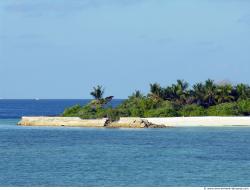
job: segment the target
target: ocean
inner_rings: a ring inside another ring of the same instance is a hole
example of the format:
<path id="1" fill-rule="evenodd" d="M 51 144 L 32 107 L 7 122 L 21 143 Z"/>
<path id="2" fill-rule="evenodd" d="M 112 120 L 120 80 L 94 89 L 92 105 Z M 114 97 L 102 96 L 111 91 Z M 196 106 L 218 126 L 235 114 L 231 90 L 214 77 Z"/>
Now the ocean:
<path id="1" fill-rule="evenodd" d="M 250 128 L 192 128 L 192 126 L 185 128 L 151 129 L 110 129 L 78 128 L 22 127 L 16 125 L 21 116 L 58 115 L 67 107 L 76 104 L 86 105 L 87 100 L 0 100 L 0 186 L 117 186 L 250 186 Z M 113 107 L 119 104 L 122 100 L 116 100 L 112 102 Z"/>

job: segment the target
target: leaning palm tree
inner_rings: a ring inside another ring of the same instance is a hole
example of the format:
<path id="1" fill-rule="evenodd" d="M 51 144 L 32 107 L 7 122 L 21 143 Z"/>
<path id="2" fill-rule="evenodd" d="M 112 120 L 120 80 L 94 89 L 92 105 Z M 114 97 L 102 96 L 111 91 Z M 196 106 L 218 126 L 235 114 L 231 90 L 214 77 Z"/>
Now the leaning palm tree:
<path id="1" fill-rule="evenodd" d="M 98 85 L 98 86 L 93 88 L 93 90 L 90 94 L 92 97 L 93 95 L 93 98 L 97 100 L 101 100 L 102 99 L 104 94 L 104 90 L 102 86 Z"/>

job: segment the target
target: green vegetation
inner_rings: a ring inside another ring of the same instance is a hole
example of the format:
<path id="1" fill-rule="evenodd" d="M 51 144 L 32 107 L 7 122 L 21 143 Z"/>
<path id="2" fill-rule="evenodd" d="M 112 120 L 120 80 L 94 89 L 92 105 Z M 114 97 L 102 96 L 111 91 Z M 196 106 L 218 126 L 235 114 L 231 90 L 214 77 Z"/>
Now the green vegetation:
<path id="1" fill-rule="evenodd" d="M 150 85 L 150 91 L 147 95 L 143 95 L 140 91 L 136 91 L 121 104 L 114 108 L 108 106 L 108 103 L 112 100 L 113 96 L 103 98 L 104 92 L 103 88 L 100 86 L 95 87 L 90 94 L 95 98 L 88 105 L 84 106 L 76 105 L 70 108 L 67 108 L 62 115 L 65 116 L 76 116 L 87 119 L 107 117 L 112 120 L 116 120 L 120 117 L 167 117 L 190 116 L 250 116 L 250 87 L 245 84 L 239 84 L 234 86 L 228 83 L 221 83 L 217 84 L 212 80 L 209 79 L 203 83 L 197 83 L 190 88 L 188 83 L 182 80 L 177 80 L 177 83 L 167 87 L 163 87 L 156 83 Z"/>

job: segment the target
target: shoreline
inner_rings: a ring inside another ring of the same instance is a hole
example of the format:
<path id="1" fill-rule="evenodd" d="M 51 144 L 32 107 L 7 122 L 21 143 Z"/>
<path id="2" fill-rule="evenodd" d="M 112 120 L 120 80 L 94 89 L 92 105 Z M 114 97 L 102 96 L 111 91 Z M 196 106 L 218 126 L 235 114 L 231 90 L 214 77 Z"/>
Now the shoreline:
<path id="1" fill-rule="evenodd" d="M 238 116 L 212 116 L 190 117 L 181 117 L 149 118 L 145 118 L 123 117 L 118 121 L 110 122 L 107 118 L 97 119 L 82 119 L 78 117 L 48 117 L 42 116 L 40 117 L 23 117 L 18 123 L 18 125 L 23 126 L 37 126 L 37 127 L 41 126 L 62 127 L 66 126 L 69 127 L 81 127 L 112 128 L 158 128 L 181 127 L 250 127 L 250 117 Z"/>
<path id="2" fill-rule="evenodd" d="M 188 126 L 197 127 L 226 127 L 224 126 L 232 127 L 237 126 L 246 127 L 250 127 L 250 117 L 244 116 L 202 116 L 198 117 L 182 117 L 154 118 L 146 118 L 148 121 L 154 123 L 158 125 L 163 125 L 177 127 L 190 127 Z"/>

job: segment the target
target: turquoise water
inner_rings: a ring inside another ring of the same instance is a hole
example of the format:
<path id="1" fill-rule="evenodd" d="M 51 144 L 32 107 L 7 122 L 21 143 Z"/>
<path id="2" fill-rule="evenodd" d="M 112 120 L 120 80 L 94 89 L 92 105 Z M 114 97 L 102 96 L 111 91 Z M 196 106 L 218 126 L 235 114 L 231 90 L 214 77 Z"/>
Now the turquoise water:
<path id="1" fill-rule="evenodd" d="M 250 128 L 191 128 L 147 129 L 111 129 L 77 128 L 25 127 L 16 126 L 20 116 L 24 114 L 34 115 L 59 114 L 65 105 L 74 104 L 77 100 L 71 101 L 67 100 L 53 101 L 6 101 L 0 100 L 0 186 L 250 186 Z"/>
<path id="2" fill-rule="evenodd" d="M 250 186 L 250 129 L 242 128 L 199 128 L 145 129 L 129 130 L 115 129 L 49 128 L 21 127 L 15 126 L 16 120 L 0 120 L 0 185 L 3 186 Z"/>

